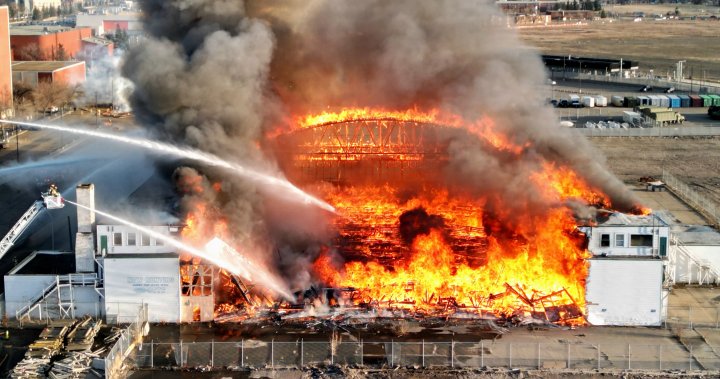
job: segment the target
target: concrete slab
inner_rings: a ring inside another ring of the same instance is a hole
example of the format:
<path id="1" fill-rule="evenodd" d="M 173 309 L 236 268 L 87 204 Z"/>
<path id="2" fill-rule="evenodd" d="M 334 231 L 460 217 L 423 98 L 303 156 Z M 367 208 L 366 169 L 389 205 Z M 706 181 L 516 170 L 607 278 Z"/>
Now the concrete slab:
<path id="1" fill-rule="evenodd" d="M 667 210 L 676 218 L 675 223 L 695 225 L 706 225 L 709 223 L 705 219 L 686 204 L 669 191 L 655 192 L 647 191 L 636 186 L 631 186 L 634 192 L 645 206 L 655 210 Z"/>

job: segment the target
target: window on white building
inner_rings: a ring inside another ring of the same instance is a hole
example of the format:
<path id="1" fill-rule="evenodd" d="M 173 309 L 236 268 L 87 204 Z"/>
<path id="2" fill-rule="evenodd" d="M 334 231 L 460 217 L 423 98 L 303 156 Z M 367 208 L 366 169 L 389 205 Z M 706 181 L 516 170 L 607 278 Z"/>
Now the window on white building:
<path id="1" fill-rule="evenodd" d="M 120 232 L 116 233 L 113 233 L 113 245 L 116 246 L 122 246 L 122 233 L 118 233 Z"/>
<path id="2" fill-rule="evenodd" d="M 600 245 L 600 247 L 610 247 L 610 234 L 601 234 Z"/>
<path id="3" fill-rule="evenodd" d="M 128 233 L 127 238 L 127 245 L 130 246 L 136 246 L 136 233 Z"/>
<path id="4" fill-rule="evenodd" d="M 625 247 L 625 235 L 623 234 L 616 234 L 615 237 L 615 247 Z"/>
<path id="5" fill-rule="evenodd" d="M 630 240 L 630 246 L 633 247 L 652 247 L 653 245 L 653 236 L 651 235 L 632 234 Z"/>
<path id="6" fill-rule="evenodd" d="M 150 246 L 150 238 L 148 235 L 142 234 L 141 235 L 141 246 Z"/>

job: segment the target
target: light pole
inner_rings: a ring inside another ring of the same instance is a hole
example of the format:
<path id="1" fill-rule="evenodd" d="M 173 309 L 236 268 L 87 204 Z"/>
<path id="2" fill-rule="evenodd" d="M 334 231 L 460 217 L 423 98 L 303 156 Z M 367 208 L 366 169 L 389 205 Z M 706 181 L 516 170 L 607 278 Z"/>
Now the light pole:
<path id="1" fill-rule="evenodd" d="M 579 83 L 579 93 L 582 93 L 582 78 L 581 67 L 582 63 L 579 59 L 578 61 L 579 67 L 578 73 Z"/>
<path id="2" fill-rule="evenodd" d="M 16 148 L 16 158 L 18 164 L 20 161 L 19 142 L 19 125 L 16 124 L 15 127 Z"/>

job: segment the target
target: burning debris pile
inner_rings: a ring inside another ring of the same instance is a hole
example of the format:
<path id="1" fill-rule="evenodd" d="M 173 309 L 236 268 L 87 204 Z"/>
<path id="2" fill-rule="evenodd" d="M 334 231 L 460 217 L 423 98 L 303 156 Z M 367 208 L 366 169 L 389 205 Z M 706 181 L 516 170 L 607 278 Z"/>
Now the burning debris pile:
<path id="1" fill-rule="evenodd" d="M 419 3 L 413 0 L 223 1 L 202 0 L 193 2 L 145 0 L 146 26 L 150 36 L 146 45 L 129 53 L 123 71 L 136 85 L 133 99 L 138 118 L 166 137 L 289 179 L 335 207 L 336 213 L 283 200 L 271 191 L 239 179 L 230 179 L 207 167 L 179 167 L 175 176 L 188 226 L 182 234 L 186 242 L 199 247 L 216 237 L 256 268 L 239 278 L 220 269 L 215 287 L 218 313 L 244 312 L 249 315 L 284 296 L 267 283 L 298 290 L 297 302 L 281 300 L 274 309 L 326 309 L 405 310 L 425 314 L 456 314 L 535 317 L 558 323 L 582 323 L 587 254 L 576 220 L 592 218 L 598 206 L 630 212 L 643 211 L 630 191 L 605 169 L 603 161 L 587 141 L 560 127 L 537 89 L 546 77 L 538 56 L 521 45 L 512 31 L 503 27 L 501 13 L 491 4 L 469 0 Z M 259 273 L 271 279 L 262 283 L 253 280 Z M 196 258 L 186 257 L 188 265 L 201 264 Z"/>

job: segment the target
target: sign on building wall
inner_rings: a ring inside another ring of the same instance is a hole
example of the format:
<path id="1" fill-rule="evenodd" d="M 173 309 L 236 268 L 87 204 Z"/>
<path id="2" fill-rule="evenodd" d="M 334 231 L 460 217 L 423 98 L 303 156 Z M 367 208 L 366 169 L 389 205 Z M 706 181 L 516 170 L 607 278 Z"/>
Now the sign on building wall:
<path id="1" fill-rule="evenodd" d="M 178 322 L 180 318 L 180 298 L 179 261 L 178 257 L 149 258 L 142 256 L 129 256 L 121 258 L 104 258 L 105 280 L 105 307 L 107 315 L 112 318 L 116 314 L 119 322 L 124 322 L 123 317 L 135 317 L 137 313 L 137 306 L 141 303 L 148 304 L 149 321 L 154 322 Z"/>

